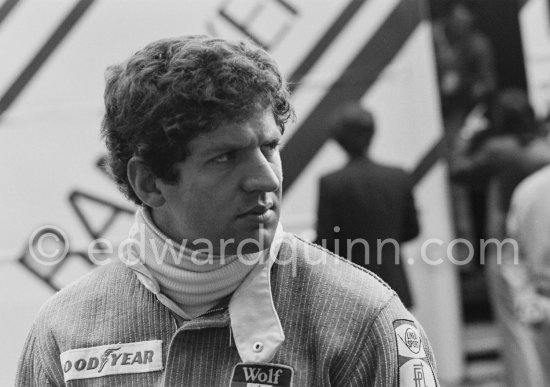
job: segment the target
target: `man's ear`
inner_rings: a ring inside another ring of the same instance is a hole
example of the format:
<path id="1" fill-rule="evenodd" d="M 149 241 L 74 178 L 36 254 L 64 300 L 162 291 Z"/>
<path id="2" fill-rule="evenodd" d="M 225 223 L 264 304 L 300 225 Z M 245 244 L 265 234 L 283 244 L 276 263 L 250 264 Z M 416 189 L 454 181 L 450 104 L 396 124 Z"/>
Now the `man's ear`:
<path id="1" fill-rule="evenodd" d="M 135 193 L 144 204 L 152 208 L 161 206 L 166 202 L 161 192 L 158 188 L 156 183 L 157 179 L 150 169 L 139 158 L 134 156 L 129 161 L 127 167 L 127 176 L 130 184 Z"/>

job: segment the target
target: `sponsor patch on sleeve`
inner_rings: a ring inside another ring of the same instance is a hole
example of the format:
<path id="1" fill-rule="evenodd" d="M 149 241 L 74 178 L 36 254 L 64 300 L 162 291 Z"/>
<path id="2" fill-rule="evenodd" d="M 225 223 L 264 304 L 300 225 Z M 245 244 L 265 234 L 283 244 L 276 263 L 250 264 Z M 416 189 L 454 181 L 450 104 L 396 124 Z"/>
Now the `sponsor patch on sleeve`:
<path id="1" fill-rule="evenodd" d="M 397 344 L 400 387 L 436 387 L 437 385 L 433 370 L 427 359 L 423 341 L 419 331 L 412 320 L 395 320 L 393 323 Z"/>
<path id="2" fill-rule="evenodd" d="M 278 364 L 264 363 L 239 363 L 234 367 L 230 385 L 230 387 L 289 387 L 293 386 L 293 369 L 288 366 Z"/>
<path id="3" fill-rule="evenodd" d="M 162 340 L 147 341 L 130 343 L 106 345 L 87 348 L 72 349 L 61 353 L 60 358 L 65 381 L 102 377 L 109 375 L 120 374 L 143 373 L 163 370 L 162 353 Z"/>

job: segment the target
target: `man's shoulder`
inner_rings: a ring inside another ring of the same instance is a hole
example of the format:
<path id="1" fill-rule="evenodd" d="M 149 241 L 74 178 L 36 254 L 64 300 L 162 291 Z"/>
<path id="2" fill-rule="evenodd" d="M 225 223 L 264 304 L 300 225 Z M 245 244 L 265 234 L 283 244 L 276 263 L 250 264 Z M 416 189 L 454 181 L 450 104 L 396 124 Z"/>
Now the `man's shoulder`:
<path id="1" fill-rule="evenodd" d="M 118 260 L 105 265 L 96 267 L 86 274 L 60 290 L 47 301 L 46 306 L 55 307 L 58 305 L 63 305 L 68 302 L 73 302 L 83 299 L 87 301 L 102 297 L 112 292 L 130 279 L 132 275 L 131 271 L 127 268 Z"/>
<path id="2" fill-rule="evenodd" d="M 115 306 L 129 302 L 131 293 L 136 291 L 138 284 L 137 277 L 118 260 L 107 265 L 98 267 L 56 293 L 42 307 L 37 318 L 37 325 L 52 330 L 56 330 L 61 327 L 66 330 L 73 326 L 81 326 L 87 322 L 93 326 L 93 318 L 114 310 Z"/>
<path id="3" fill-rule="evenodd" d="M 524 195 L 529 195 L 535 192 L 545 196 L 550 188 L 550 165 L 535 172 L 529 176 L 524 179 L 517 187 L 515 192 L 514 197 L 520 198 Z"/>
<path id="4" fill-rule="evenodd" d="M 536 218 L 540 224 L 540 220 L 547 215 L 550 202 L 550 166 L 546 166 L 540 170 L 535 172 L 521 181 L 514 191 L 511 200 L 510 209 L 508 215 L 508 228 L 515 228 L 514 225 L 517 220 L 513 220 L 522 218 L 524 223 L 528 219 L 530 224 Z M 542 227 L 541 223 L 538 227 Z"/>
<path id="5" fill-rule="evenodd" d="M 304 342 L 304 346 L 310 345 L 322 349 L 323 356 L 330 359 L 330 363 L 351 365 L 349 370 L 361 368 L 363 363 L 357 367 L 353 366 L 364 356 L 367 363 L 377 357 L 394 362 L 383 365 L 393 370 L 397 368 L 396 361 L 398 357 L 397 346 L 394 333 L 398 323 L 403 322 L 416 326 L 416 321 L 403 305 L 394 291 L 373 273 L 335 255 L 319 246 L 308 242 L 296 236 L 287 234 L 280 251 L 275 275 L 272 274 L 272 289 L 274 289 L 274 302 L 286 335 L 292 341 Z"/>
<path id="6" fill-rule="evenodd" d="M 348 304 L 354 304 L 358 307 L 367 308 L 373 312 L 384 307 L 396 294 L 383 280 L 367 269 L 360 267 L 320 246 L 305 240 L 293 234 L 286 234 L 281 251 L 279 264 L 285 267 L 285 276 L 292 275 L 291 286 L 297 286 L 305 290 L 303 297 L 317 297 L 321 295 L 306 291 L 311 288 L 321 286 L 330 297 L 344 307 Z"/>

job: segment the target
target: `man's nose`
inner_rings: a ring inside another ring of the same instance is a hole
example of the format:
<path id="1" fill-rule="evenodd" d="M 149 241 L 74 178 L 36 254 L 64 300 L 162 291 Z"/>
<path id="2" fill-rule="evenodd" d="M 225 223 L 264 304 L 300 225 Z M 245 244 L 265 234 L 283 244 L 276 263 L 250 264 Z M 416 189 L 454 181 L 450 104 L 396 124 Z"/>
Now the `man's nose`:
<path id="1" fill-rule="evenodd" d="M 272 192 L 276 191 L 280 188 L 281 180 L 281 168 L 280 163 L 270 162 L 261 151 L 257 151 L 246 167 L 245 174 L 242 185 L 244 190 L 248 192 Z"/>

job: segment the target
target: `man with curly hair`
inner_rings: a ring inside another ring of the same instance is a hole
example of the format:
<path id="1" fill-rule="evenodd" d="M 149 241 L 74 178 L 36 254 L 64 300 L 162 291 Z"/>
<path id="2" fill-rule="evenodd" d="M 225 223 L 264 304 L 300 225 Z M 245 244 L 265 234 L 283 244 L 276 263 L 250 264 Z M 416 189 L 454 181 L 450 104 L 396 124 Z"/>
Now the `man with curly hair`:
<path id="1" fill-rule="evenodd" d="M 244 42 L 233 42 L 206 36 L 189 36 L 153 42 L 121 64 L 108 68 L 102 131 L 109 153 L 109 167 L 122 192 L 139 207 L 121 259 L 99 268 L 54 296 L 42 309 L 30 333 L 19 363 L 17 385 L 188 386 L 367 386 L 413 385 L 416 380 L 435 387 L 433 353 L 421 327 L 403 306 L 394 292 L 375 276 L 330 253 L 291 234 L 284 233 L 280 224 L 282 170 L 279 147 L 285 125 L 294 115 L 286 85 L 273 59 L 264 51 Z"/>

